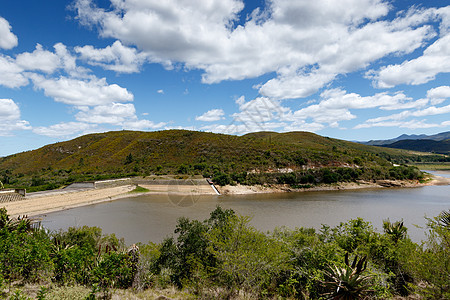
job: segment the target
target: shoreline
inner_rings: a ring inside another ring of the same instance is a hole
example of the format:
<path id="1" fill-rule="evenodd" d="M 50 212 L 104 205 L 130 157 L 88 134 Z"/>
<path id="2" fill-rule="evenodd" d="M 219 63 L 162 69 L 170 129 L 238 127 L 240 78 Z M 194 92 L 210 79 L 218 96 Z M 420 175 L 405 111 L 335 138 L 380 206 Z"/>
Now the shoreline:
<path id="1" fill-rule="evenodd" d="M 139 184 L 139 186 L 149 189 L 149 192 L 137 193 L 129 193 L 136 187 L 135 183 L 126 185 L 116 186 L 93 189 L 83 189 L 71 191 L 62 191 L 62 190 L 43 192 L 28 195 L 24 200 L 1 203 L 0 206 L 6 208 L 10 216 L 26 215 L 31 217 L 53 212 L 120 199 L 145 195 L 215 195 L 215 193 L 209 185 L 180 185 L 158 184 Z M 222 195 L 236 195 L 266 193 L 303 192 L 326 191 L 340 191 L 362 189 L 399 188 L 408 188 L 441 185 L 450 185 L 450 177 L 444 177 L 436 175 L 431 175 L 428 181 L 424 183 L 420 183 L 416 181 L 401 181 L 379 180 L 375 182 L 356 182 L 316 186 L 309 188 L 294 189 L 286 185 L 268 186 L 243 186 L 241 185 L 217 187 Z M 450 174 L 449 171 L 444 174 Z"/>

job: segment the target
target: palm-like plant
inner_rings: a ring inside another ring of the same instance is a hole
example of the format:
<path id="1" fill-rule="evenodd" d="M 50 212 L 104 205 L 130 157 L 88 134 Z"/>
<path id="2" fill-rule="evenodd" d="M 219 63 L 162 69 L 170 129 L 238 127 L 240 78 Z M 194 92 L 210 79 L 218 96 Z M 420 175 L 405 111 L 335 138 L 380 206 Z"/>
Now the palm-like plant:
<path id="1" fill-rule="evenodd" d="M 404 226 L 403 221 L 397 221 L 393 223 L 391 223 L 389 219 L 383 221 L 383 228 L 385 233 L 392 238 L 392 240 L 396 243 L 400 240 L 405 238 L 406 236 L 407 231 L 407 227 Z"/>
<path id="2" fill-rule="evenodd" d="M 16 218 L 10 218 L 7 213 L 7 210 L 4 208 L 0 208 L 0 229 L 5 229 L 11 232 L 17 230 L 23 232 L 28 232 L 33 230 L 33 221 L 26 216 L 27 215 L 21 216 L 23 217 L 19 216 Z"/>
<path id="3" fill-rule="evenodd" d="M 328 291 L 323 295 L 330 299 L 339 299 L 343 300 L 358 299 L 364 299 L 370 291 L 370 284 L 371 276 L 363 275 L 361 274 L 366 270 L 367 262 L 367 258 L 366 256 L 359 258 L 356 255 L 351 266 L 348 260 L 348 253 L 345 254 L 345 267 L 340 267 L 336 266 L 331 267 L 329 271 L 324 272 L 325 276 L 330 280 L 321 282 Z"/>
<path id="4" fill-rule="evenodd" d="M 450 209 L 447 213 L 447 211 L 442 211 L 438 217 L 439 224 L 442 226 L 448 228 L 446 229 L 450 229 Z"/>

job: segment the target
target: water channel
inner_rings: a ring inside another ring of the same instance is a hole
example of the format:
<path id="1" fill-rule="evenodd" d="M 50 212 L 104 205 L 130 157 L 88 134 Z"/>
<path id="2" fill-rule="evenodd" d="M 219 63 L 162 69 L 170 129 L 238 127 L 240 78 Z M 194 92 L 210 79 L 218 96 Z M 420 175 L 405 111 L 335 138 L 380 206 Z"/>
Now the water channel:
<path id="1" fill-rule="evenodd" d="M 424 227 L 426 223 L 425 217 L 436 217 L 441 211 L 450 209 L 450 186 L 429 186 L 417 188 L 397 188 L 318 192 L 239 195 L 204 196 L 144 195 L 51 213 L 43 216 L 42 225 L 51 230 L 65 229 L 71 226 L 97 226 L 103 229 L 104 233 L 114 233 L 119 237 L 123 237 L 128 245 L 137 242 L 160 242 L 166 237 L 172 235 L 178 218 L 183 216 L 193 219 L 203 220 L 209 217 L 210 212 L 218 205 L 224 208 L 231 208 L 240 215 L 250 216 L 252 225 L 263 231 L 270 231 L 277 227 L 286 226 L 290 228 L 301 227 L 312 227 L 318 229 L 324 224 L 335 226 L 342 222 L 359 217 L 371 222 L 381 233 L 383 220 L 388 218 L 392 221 L 403 220 L 408 229 L 408 234 L 416 242 L 426 239 L 425 229 L 416 226 Z"/>

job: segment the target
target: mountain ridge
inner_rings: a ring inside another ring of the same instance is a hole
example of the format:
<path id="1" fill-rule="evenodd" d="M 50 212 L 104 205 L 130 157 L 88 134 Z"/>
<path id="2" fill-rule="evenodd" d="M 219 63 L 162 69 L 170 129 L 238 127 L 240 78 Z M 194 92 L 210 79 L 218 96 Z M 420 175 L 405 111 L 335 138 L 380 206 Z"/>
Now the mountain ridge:
<path id="1" fill-rule="evenodd" d="M 413 135 L 403 134 L 395 138 L 383 140 L 371 140 L 364 142 L 365 141 L 359 142 L 359 143 L 367 145 L 378 146 L 391 144 L 398 141 L 405 140 L 431 140 L 440 141 L 450 139 L 450 131 L 445 131 L 447 132 L 443 132 L 431 135 L 419 134 L 420 135 L 411 134 Z"/>

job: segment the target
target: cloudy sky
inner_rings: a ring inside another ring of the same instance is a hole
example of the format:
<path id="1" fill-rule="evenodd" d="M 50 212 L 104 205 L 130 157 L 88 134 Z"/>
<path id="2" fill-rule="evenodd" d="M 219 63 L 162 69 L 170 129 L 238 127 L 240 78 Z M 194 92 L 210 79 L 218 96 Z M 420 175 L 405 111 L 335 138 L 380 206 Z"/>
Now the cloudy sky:
<path id="1" fill-rule="evenodd" d="M 282 132 L 300 130 L 348 140 L 387 139 L 404 133 L 429 134 L 450 130 L 450 8 L 447 1 L 365 0 L 126 0 L 5 0 L 0 3 L 0 156 L 37 148 L 47 144 L 70 139 L 88 133 L 127 129 L 150 131 L 177 128 L 236 134 L 266 130 Z"/>

